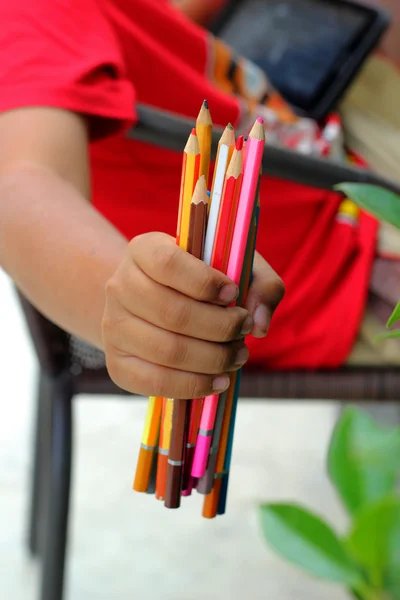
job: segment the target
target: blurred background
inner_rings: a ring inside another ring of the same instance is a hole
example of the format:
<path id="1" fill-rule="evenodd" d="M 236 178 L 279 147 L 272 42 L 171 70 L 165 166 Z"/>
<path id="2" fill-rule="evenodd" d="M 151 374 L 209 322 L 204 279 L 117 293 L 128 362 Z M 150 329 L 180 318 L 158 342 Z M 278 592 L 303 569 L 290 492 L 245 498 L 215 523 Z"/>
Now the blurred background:
<path id="1" fill-rule="evenodd" d="M 111 597 L 126 600 L 137 597 L 143 600 L 199 600 L 205 596 L 232 600 L 276 598 L 280 600 L 343 600 L 348 597 L 340 588 L 309 579 L 272 554 L 262 538 L 257 512 L 260 501 L 295 500 L 323 515 L 341 531 L 346 527 L 346 518 L 326 475 L 325 462 L 330 435 L 344 404 L 334 401 L 242 400 L 239 409 L 227 514 L 209 523 L 201 517 L 201 496 L 184 503 L 181 510 L 167 513 L 162 503 L 133 492 L 131 487 L 146 408 L 146 399 L 81 395 L 74 404 L 75 436 L 73 442 L 74 462 L 65 599 L 105 600 Z M 36 354 L 12 284 L 6 275 L 0 271 L 0 344 L 2 417 L 0 421 L 0 600 L 34 600 L 39 596 L 39 562 L 28 553 L 28 525 L 36 411 L 35 393 L 38 373 Z M 380 5 L 391 10 L 395 22 L 380 48 L 394 63 L 400 60 L 400 0 L 381 0 Z M 375 405 L 368 408 L 381 421 L 398 422 L 399 412 L 395 405 Z"/>
<path id="2" fill-rule="evenodd" d="M 146 399 L 121 399 L 114 397 L 80 397 L 75 403 L 74 469 L 66 589 L 66 599 L 107 600 L 111 597 L 126 600 L 139 597 L 143 600 L 185 600 L 189 597 L 198 600 L 213 590 L 213 597 L 260 600 L 268 596 L 288 600 L 294 597 L 299 600 L 338 600 L 347 597 L 339 588 L 310 580 L 272 554 L 262 538 L 258 520 L 257 505 L 264 500 L 296 500 L 315 509 L 334 523 L 345 525 L 344 515 L 325 474 L 325 457 L 330 435 L 341 407 L 335 402 L 254 401 L 243 399 L 239 407 L 233 464 L 227 514 L 211 522 L 201 518 L 201 498 L 195 496 L 184 503 L 180 510 L 167 512 L 162 503 L 132 491 L 131 487 L 146 409 Z M 5 274 L 0 271 L 0 358 L 2 366 L 2 394 L 3 417 L 0 421 L 1 458 L 0 463 L 0 599 L 36 600 L 39 581 L 39 562 L 29 557 L 27 548 L 29 496 L 35 411 L 36 359 L 13 287 Z"/>

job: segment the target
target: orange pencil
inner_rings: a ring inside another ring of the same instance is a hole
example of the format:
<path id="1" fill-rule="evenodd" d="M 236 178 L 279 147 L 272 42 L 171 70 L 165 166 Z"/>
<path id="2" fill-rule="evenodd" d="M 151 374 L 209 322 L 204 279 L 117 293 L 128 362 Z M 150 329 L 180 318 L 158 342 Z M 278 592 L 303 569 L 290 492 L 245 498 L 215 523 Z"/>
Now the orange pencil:
<path id="1" fill-rule="evenodd" d="M 180 191 L 179 209 L 177 227 L 176 243 L 185 250 L 187 249 L 189 226 L 190 207 L 194 190 L 199 177 L 200 163 L 200 150 L 199 143 L 195 129 L 193 127 L 184 150 Z"/>
<path id="2" fill-rule="evenodd" d="M 138 459 L 133 487 L 134 490 L 140 492 L 146 492 L 148 489 L 153 461 L 157 445 L 159 433 L 161 417 L 162 398 L 156 397 L 150 397 L 149 399 L 141 445 Z"/>
<path id="3" fill-rule="evenodd" d="M 206 180 L 207 188 L 208 189 L 209 168 L 211 156 L 212 132 L 212 121 L 207 100 L 204 100 L 200 111 L 196 121 L 196 130 L 199 142 L 200 152 L 201 156 L 200 163 L 200 169 L 199 176 L 204 175 Z"/>

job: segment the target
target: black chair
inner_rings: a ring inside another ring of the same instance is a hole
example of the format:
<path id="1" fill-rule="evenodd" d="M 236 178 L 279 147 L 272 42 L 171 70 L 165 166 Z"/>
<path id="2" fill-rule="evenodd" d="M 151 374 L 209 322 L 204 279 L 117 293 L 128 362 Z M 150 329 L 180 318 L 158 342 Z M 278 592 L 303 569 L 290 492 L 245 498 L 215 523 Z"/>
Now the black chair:
<path id="1" fill-rule="evenodd" d="M 67 541 L 70 489 L 73 447 L 73 399 L 80 394 L 126 394 L 110 381 L 104 365 L 104 357 L 101 352 L 70 336 L 45 318 L 19 294 L 22 307 L 34 345 L 39 365 L 39 373 L 37 397 L 37 415 L 31 489 L 31 500 L 28 545 L 30 553 L 41 560 L 41 583 L 40 600 L 62 600 Z M 264 400 L 271 398 L 327 399 L 359 401 L 374 400 L 398 400 L 400 396 L 400 373 L 395 369 L 351 369 L 328 372 L 301 372 L 283 373 L 246 371 L 242 379 L 241 396 Z"/>

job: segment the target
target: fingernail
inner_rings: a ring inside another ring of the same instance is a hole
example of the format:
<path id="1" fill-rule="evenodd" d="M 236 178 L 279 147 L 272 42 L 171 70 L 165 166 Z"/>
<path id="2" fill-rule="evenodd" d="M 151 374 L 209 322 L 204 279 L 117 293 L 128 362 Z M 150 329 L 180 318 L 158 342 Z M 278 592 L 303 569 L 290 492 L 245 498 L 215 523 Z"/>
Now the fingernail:
<path id="1" fill-rule="evenodd" d="M 269 326 L 270 320 L 270 312 L 264 304 L 260 304 L 256 309 L 253 316 L 255 326 L 261 331 L 263 335 L 266 335 Z"/>
<path id="2" fill-rule="evenodd" d="M 223 302 L 228 304 L 234 301 L 238 296 L 239 291 L 238 287 L 234 284 L 227 284 L 222 287 L 219 294 L 219 299 Z"/>
<path id="3" fill-rule="evenodd" d="M 230 378 L 227 376 L 219 376 L 214 379 L 212 384 L 212 388 L 214 392 L 222 392 L 228 389 L 228 388 L 230 384 Z"/>
<path id="4" fill-rule="evenodd" d="M 247 361 L 249 357 L 249 351 L 247 347 L 244 347 L 239 350 L 236 356 L 235 366 L 240 367 L 244 365 Z"/>
<path id="5" fill-rule="evenodd" d="M 250 314 L 249 317 L 248 315 L 243 323 L 243 324 L 241 332 L 241 335 L 246 335 L 250 333 L 253 328 L 254 324 L 254 320 L 252 316 Z"/>

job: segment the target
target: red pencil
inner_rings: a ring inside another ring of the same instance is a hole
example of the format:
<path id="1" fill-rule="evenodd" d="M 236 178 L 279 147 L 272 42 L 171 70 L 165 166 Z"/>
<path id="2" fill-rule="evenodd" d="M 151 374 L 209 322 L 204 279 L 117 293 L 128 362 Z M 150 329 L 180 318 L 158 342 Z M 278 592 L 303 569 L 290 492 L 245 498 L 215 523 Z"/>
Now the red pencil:
<path id="1" fill-rule="evenodd" d="M 216 231 L 215 242 L 212 255 L 211 266 L 225 273 L 228 263 L 237 209 L 243 174 L 243 162 L 242 158 L 243 136 L 240 136 L 237 140 L 235 149 L 227 170 L 217 225 Z"/>

